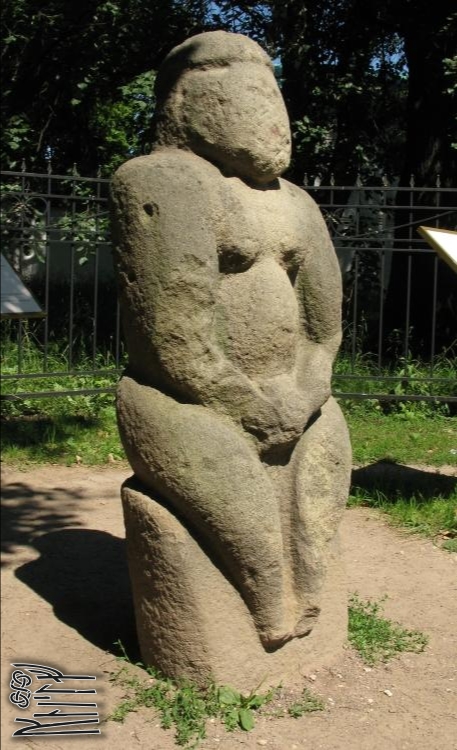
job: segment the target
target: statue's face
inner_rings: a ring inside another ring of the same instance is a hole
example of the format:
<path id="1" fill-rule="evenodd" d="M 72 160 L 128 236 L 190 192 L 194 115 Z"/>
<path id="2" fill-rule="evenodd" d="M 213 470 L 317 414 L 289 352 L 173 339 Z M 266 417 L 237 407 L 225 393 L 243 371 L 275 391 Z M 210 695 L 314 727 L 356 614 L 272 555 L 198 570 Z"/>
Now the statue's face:
<path id="1" fill-rule="evenodd" d="M 226 174 L 235 175 L 262 184 L 270 182 L 279 176 L 289 165 L 291 153 L 291 137 L 288 117 L 282 97 L 272 72 L 265 66 L 254 63 L 239 62 L 225 67 L 185 72 L 175 94 L 180 100 L 180 113 L 187 143 L 194 152 L 216 163 Z"/>

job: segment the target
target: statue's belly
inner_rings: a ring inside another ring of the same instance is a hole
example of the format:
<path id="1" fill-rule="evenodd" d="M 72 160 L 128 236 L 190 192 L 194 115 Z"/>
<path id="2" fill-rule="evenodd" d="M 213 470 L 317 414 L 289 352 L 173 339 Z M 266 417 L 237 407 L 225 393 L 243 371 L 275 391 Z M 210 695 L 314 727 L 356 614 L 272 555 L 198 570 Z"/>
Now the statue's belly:
<path id="1" fill-rule="evenodd" d="M 250 376 L 271 376 L 291 371 L 294 367 L 299 333 L 299 310 L 294 290 L 285 270 L 273 258 L 263 258 L 255 262 L 246 272 L 221 275 L 215 324 L 217 341 L 226 356 Z"/>

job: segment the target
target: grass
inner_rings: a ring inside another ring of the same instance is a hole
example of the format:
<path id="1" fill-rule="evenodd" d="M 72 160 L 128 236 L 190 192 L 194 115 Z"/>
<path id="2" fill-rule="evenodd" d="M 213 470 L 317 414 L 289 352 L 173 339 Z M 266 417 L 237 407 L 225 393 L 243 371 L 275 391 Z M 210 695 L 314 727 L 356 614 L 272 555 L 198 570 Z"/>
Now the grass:
<path id="1" fill-rule="evenodd" d="M 116 423 L 115 409 L 113 404 L 100 405 L 96 408 L 92 405 L 87 409 L 87 402 L 80 401 L 89 397 L 73 397 L 75 409 L 73 413 L 49 413 L 46 408 L 34 414 L 26 414 L 21 416 L 7 415 L 2 419 L 2 460 L 13 465 L 22 465 L 52 463 L 59 463 L 69 465 L 80 463 L 87 465 L 101 465 L 125 459 L 124 451 L 121 445 Z"/>
<path id="2" fill-rule="evenodd" d="M 2 401 L 2 455 L 5 462 L 22 465 L 51 462 L 68 464 L 83 463 L 90 465 L 101 464 L 125 458 L 118 434 L 113 393 L 99 393 L 94 395 L 77 395 L 42 398 L 28 397 Z M 64 390 L 112 388 L 116 385 L 117 377 L 115 373 L 86 376 L 77 372 L 89 371 L 95 367 L 105 370 L 114 369 L 115 364 L 109 354 L 99 354 L 95 361 L 82 353 L 76 354 L 73 363 L 74 375 L 67 374 L 68 366 L 67 351 L 59 351 L 55 346 L 50 348 L 47 359 L 47 370 L 62 374 L 57 377 L 15 380 L 3 380 L 2 385 L 2 395 L 14 396 L 16 392 L 25 391 L 32 393 L 47 391 L 55 393 Z M 39 347 L 27 338 L 23 346 L 22 369 L 24 373 L 40 372 L 44 367 Z M 7 343 L 2 350 L 2 375 L 15 374 L 17 366 L 17 347 Z"/>
<path id="3" fill-rule="evenodd" d="M 299 718 L 306 714 L 324 710 L 325 706 L 324 702 L 318 697 L 313 694 L 308 688 L 304 688 L 300 700 L 295 702 L 287 708 L 287 713 L 294 718 Z"/>
<path id="4" fill-rule="evenodd" d="M 334 367 L 334 389 L 339 392 L 364 394 L 369 401 L 370 395 L 380 394 L 389 394 L 400 399 L 397 403 L 404 404 L 404 408 L 409 409 L 408 401 L 400 401 L 405 396 L 419 397 L 426 396 L 436 396 L 437 392 L 443 396 L 457 396 L 457 365 L 454 353 L 457 343 L 457 339 L 446 353 L 435 357 L 432 368 L 429 362 L 421 361 L 410 356 L 391 356 L 390 364 L 380 366 L 376 355 L 356 353 L 354 357 L 341 350 Z M 433 409 L 433 402 L 417 401 L 415 403 L 425 414 L 430 407 Z"/>
<path id="5" fill-rule="evenodd" d="M 215 719 L 221 722 L 227 731 L 243 730 L 250 731 L 255 727 L 255 714 L 262 711 L 275 718 L 291 717 L 298 719 L 307 714 L 324 710 L 325 704 L 321 698 L 305 687 L 296 701 L 290 695 L 285 706 L 277 707 L 272 711 L 267 710 L 278 695 L 284 700 L 280 686 L 263 693 L 257 693 L 258 688 L 246 695 L 229 686 L 218 686 L 212 682 L 202 688 L 187 680 L 174 681 L 164 677 L 154 668 L 146 668 L 140 663 L 133 665 L 129 660 L 122 645 L 119 641 L 117 645 L 122 655 L 118 660 L 123 664 L 111 677 L 111 681 L 124 689 L 125 697 L 106 720 L 123 722 L 129 713 L 144 709 L 153 709 L 159 714 L 161 726 L 165 729 L 174 728 L 176 744 L 190 749 L 197 747 L 201 740 L 205 738 L 208 719 Z M 429 642 L 427 636 L 419 631 L 409 630 L 389 620 L 382 616 L 382 602 L 362 601 L 356 593 L 350 597 L 348 635 L 349 642 L 366 664 L 372 666 L 380 662 L 386 662 L 403 652 L 421 653 Z"/>
<path id="6" fill-rule="evenodd" d="M 46 463 L 104 465 L 126 459 L 117 430 L 113 393 L 40 399 L 29 398 L 2 402 L 2 457 L 4 462 L 21 467 Z M 351 436 L 354 463 L 358 465 L 375 464 L 387 461 L 400 464 L 439 466 L 445 464 L 457 465 L 457 418 L 449 416 L 446 406 L 426 402 L 401 403 L 387 406 L 369 399 L 364 401 L 341 401 Z M 423 472 L 415 475 L 413 485 L 405 490 L 402 482 L 370 481 L 360 484 L 354 481 L 349 504 L 375 507 L 390 515 L 393 522 L 432 537 L 440 537 L 446 549 L 454 552 L 456 500 L 455 491 L 442 492 L 440 486 L 423 488 L 429 477 Z M 12 395 L 19 390 L 48 390 L 53 391 L 76 388 L 112 388 L 116 382 L 116 375 L 85 376 L 64 374 L 68 364 L 67 353 L 55 347 L 48 352 L 48 368 L 63 375 L 58 378 L 3 381 L 3 393 Z M 402 361 L 397 369 L 404 379 L 400 382 L 394 381 L 394 391 L 427 388 L 414 380 L 412 386 L 408 379 L 429 372 L 417 363 Z M 23 344 L 23 372 L 39 372 L 42 368 L 42 353 L 30 335 Z M 2 353 L 2 373 L 7 374 L 16 372 L 18 349 L 8 342 Z M 368 378 L 375 371 L 369 358 L 358 358 L 355 370 L 368 379 L 357 383 L 362 390 L 377 387 Z M 457 369 L 452 361 L 442 358 L 434 374 L 450 379 Z M 77 362 L 78 370 L 90 370 L 95 363 L 80 351 Z M 96 362 L 97 367 L 112 368 L 114 364 L 109 354 L 100 355 Z M 350 363 L 343 357 L 337 361 L 336 371 L 343 374 L 351 369 Z"/>
<path id="7" fill-rule="evenodd" d="M 402 652 L 420 653 L 424 650 L 428 642 L 428 636 L 418 631 L 406 629 L 382 616 L 382 602 L 362 601 L 357 594 L 353 594 L 350 599 L 349 608 L 349 622 L 348 633 L 349 641 L 361 656 L 364 662 L 371 666 L 381 662 L 386 662 Z"/>
<path id="8" fill-rule="evenodd" d="M 210 683 L 203 689 L 188 681 L 174 681 L 164 677 L 154 668 L 146 668 L 140 663 L 132 666 L 121 643 L 117 643 L 123 655 L 120 660 L 124 663 L 119 670 L 112 675 L 111 681 L 122 687 L 126 694 L 124 699 L 107 719 L 122 722 L 130 712 L 145 708 L 153 708 L 159 713 L 161 725 L 164 729 L 174 728 L 176 744 L 194 749 L 206 735 L 206 726 L 209 719 L 214 718 L 220 720 L 228 732 L 238 729 L 251 731 L 255 725 L 254 713 L 272 701 L 277 691 L 273 689 L 261 694 L 255 690 L 245 696 L 230 686 L 220 686 Z M 133 666 L 143 669 L 142 675 L 138 670 L 133 671 Z"/>
<path id="9" fill-rule="evenodd" d="M 388 494 L 378 489 L 368 491 L 353 487 L 348 501 L 350 506 L 366 506 L 376 508 L 387 514 L 392 523 L 431 538 L 444 540 L 443 546 L 450 551 L 454 550 L 457 534 L 457 487 L 446 497 L 441 495 L 431 496 L 415 493 L 405 498 L 399 491 Z"/>
<path id="10" fill-rule="evenodd" d="M 403 411 L 384 414 L 375 409 L 361 408 L 357 410 L 347 407 L 343 402 L 342 407 L 348 423 L 353 450 L 353 459 L 355 464 L 365 464 L 382 459 L 407 464 L 422 464 L 438 466 L 448 464 L 457 465 L 457 418 L 445 416 L 439 412 L 424 414 L 412 407 L 408 412 Z"/>

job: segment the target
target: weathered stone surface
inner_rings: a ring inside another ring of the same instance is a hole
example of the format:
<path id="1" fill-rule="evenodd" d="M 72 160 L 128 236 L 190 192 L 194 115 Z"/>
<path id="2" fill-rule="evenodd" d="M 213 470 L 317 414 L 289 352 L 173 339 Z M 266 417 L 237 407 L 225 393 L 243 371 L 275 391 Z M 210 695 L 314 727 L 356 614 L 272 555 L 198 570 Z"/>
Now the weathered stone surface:
<path id="1" fill-rule="evenodd" d="M 348 493 L 351 458 L 347 430 L 339 408 L 330 396 L 331 367 L 340 342 L 341 281 L 334 251 L 319 209 L 304 191 L 279 178 L 290 158 L 290 136 L 286 112 L 266 54 L 253 42 L 239 35 L 214 32 L 193 37 L 170 53 L 158 77 L 157 145 L 151 155 L 129 161 L 116 172 L 112 187 L 113 229 L 122 313 L 130 365 L 119 386 L 117 399 L 120 434 L 138 483 L 136 489 L 124 488 L 123 495 L 140 640 L 144 658 L 176 673 L 222 674 L 229 659 L 216 659 L 221 644 L 208 624 L 208 598 L 197 584 L 197 570 L 212 580 L 210 599 L 220 602 L 217 621 L 225 618 L 234 644 L 239 630 L 254 653 L 270 654 L 309 653 L 320 639 L 311 635 L 326 617 L 327 599 L 321 596 L 331 546 Z M 188 581 L 188 596 L 163 594 L 168 587 L 182 591 L 177 575 Z M 162 633 L 179 631 L 179 648 L 164 636 L 153 637 L 155 623 Z M 340 642 L 344 618 L 339 618 L 329 643 Z M 192 569 L 184 576 L 181 550 Z M 341 588 L 339 610 L 345 596 Z"/>
<path id="2" fill-rule="evenodd" d="M 279 649 L 269 652 L 260 643 L 249 611 L 236 588 L 231 585 L 216 563 L 203 550 L 200 544 L 162 503 L 157 503 L 133 477 L 123 485 L 122 494 L 125 520 L 128 531 L 127 546 L 139 637 L 144 663 L 155 665 L 162 673 L 174 678 L 185 677 L 201 684 L 213 679 L 217 684 L 231 684 L 247 692 L 261 684 L 263 689 L 280 684 L 298 683 L 302 677 L 316 669 L 330 664 L 345 643 L 347 627 L 347 601 L 344 572 L 341 567 L 338 535 L 333 539 L 327 554 L 328 571 L 322 592 L 325 605 L 316 625 L 306 638 L 290 640 Z"/>

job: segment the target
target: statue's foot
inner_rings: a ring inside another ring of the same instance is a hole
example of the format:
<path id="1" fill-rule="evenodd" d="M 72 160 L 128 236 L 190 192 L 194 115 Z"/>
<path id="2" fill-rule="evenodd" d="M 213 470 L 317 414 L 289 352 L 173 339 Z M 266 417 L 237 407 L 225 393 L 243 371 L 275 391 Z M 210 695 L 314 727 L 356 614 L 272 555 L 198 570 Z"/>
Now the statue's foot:
<path id="1" fill-rule="evenodd" d="M 259 636 L 263 646 L 266 651 L 270 652 L 281 648 L 284 644 L 293 639 L 294 633 L 290 630 L 286 632 L 281 630 L 277 630 L 269 629 L 271 630 L 259 632 Z"/>
<path id="2" fill-rule="evenodd" d="M 300 638 L 309 634 L 317 623 L 321 610 L 318 605 L 308 605 L 302 612 L 298 621 L 295 626 L 289 627 L 284 626 L 261 631 L 259 635 L 264 648 L 269 651 L 275 650 L 281 647 L 286 643 L 294 638 Z"/>
<path id="3" fill-rule="evenodd" d="M 321 611 L 319 606 L 314 605 L 312 606 L 308 606 L 301 615 L 299 620 L 294 629 L 293 636 L 299 638 L 308 635 L 316 624 Z"/>

